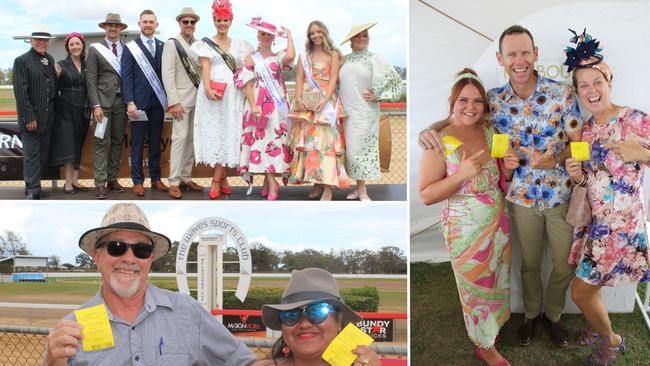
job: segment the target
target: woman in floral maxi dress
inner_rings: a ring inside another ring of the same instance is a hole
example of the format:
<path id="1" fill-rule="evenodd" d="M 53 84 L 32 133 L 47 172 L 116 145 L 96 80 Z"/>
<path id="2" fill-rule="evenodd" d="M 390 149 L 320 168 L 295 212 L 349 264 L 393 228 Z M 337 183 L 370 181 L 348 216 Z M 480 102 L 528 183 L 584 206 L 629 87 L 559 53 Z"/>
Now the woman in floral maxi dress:
<path id="1" fill-rule="evenodd" d="M 322 200 L 331 200 L 333 187 L 346 188 L 350 186 L 345 167 L 345 146 L 342 123 L 343 111 L 336 92 L 337 83 L 341 56 L 329 37 L 327 28 L 321 21 L 312 21 L 308 27 L 306 47 L 306 54 L 298 57 L 296 77 L 296 90 L 294 110 L 290 115 L 293 119 L 292 139 L 293 153 L 290 182 L 296 184 L 313 183 L 314 187 L 308 198 L 316 198 L 320 196 Z M 304 73 L 303 58 L 322 94 L 322 99 L 316 111 L 307 110 L 302 101 L 302 93 L 306 90 L 310 90 L 309 76 Z"/>

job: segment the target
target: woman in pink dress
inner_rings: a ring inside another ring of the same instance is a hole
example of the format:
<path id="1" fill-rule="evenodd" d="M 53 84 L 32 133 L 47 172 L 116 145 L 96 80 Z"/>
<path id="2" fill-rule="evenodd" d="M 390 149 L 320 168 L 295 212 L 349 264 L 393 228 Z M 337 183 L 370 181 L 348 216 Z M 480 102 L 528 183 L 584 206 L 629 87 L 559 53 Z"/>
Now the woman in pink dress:
<path id="1" fill-rule="evenodd" d="M 270 200 L 277 200 L 279 185 L 275 178 L 278 174 L 288 176 L 291 159 L 288 134 L 289 123 L 288 116 L 288 104 L 282 70 L 290 70 L 295 56 L 294 46 L 290 31 L 283 28 L 279 30 L 273 25 L 264 21 L 260 18 L 254 18 L 247 25 L 258 30 L 259 48 L 246 58 L 245 66 L 235 77 L 236 86 L 244 88 L 247 102 L 243 113 L 243 129 L 241 141 L 239 171 L 252 184 L 252 174 L 264 174 L 265 178 L 261 195 Z M 274 54 L 272 47 L 276 36 L 288 38 L 288 45 L 286 50 Z"/>
<path id="2" fill-rule="evenodd" d="M 608 365 L 614 363 L 619 352 L 626 349 L 623 336 L 614 332 L 605 306 L 600 295 L 603 286 L 613 286 L 650 281 L 649 256 L 645 219 L 646 207 L 642 192 L 642 182 L 649 158 L 645 148 L 650 144 L 650 117 L 645 113 L 634 108 L 616 105 L 610 99 L 612 76 L 611 70 L 598 51 L 599 42 L 584 32 L 571 39 L 577 46 L 567 48 L 567 59 L 565 63 L 573 73 L 573 83 L 581 102 L 592 115 L 584 124 L 581 141 L 589 143 L 590 160 L 582 163 L 572 158 L 566 160 L 567 170 L 576 185 L 586 187 L 592 212 L 592 223 L 585 227 L 576 227 L 569 262 L 576 265 L 576 276 L 572 284 L 572 299 L 580 308 L 589 325 L 582 333 L 577 343 L 582 346 L 599 345 L 588 359 L 592 365 Z M 630 150 L 646 151 L 643 157 L 630 155 Z"/>

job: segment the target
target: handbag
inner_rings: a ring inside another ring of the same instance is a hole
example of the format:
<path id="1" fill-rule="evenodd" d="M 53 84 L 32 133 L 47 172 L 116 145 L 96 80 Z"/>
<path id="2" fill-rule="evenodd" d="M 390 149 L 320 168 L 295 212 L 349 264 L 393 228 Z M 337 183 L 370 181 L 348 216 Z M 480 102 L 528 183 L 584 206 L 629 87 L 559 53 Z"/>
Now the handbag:
<path id="1" fill-rule="evenodd" d="M 567 223 L 574 227 L 581 227 L 588 226 L 592 221 L 592 216 L 591 205 L 590 205 L 586 187 L 577 185 L 573 187 L 568 210 L 565 219 Z"/>
<path id="2" fill-rule="evenodd" d="M 382 116 L 380 119 L 379 134 L 378 138 L 379 142 L 379 156 L 381 172 L 386 174 L 390 169 L 390 165 L 392 149 L 391 121 L 391 116 Z"/>
<path id="3" fill-rule="evenodd" d="M 303 91 L 302 98 L 303 103 L 306 109 L 310 111 L 316 111 L 319 103 L 321 102 L 321 94 L 320 90 L 315 90 L 307 90 Z"/>
<path id="4" fill-rule="evenodd" d="M 227 84 L 224 82 L 220 82 L 212 80 L 210 82 L 210 89 L 214 90 L 217 94 L 217 98 L 220 100 L 223 98 L 224 94 Z"/>

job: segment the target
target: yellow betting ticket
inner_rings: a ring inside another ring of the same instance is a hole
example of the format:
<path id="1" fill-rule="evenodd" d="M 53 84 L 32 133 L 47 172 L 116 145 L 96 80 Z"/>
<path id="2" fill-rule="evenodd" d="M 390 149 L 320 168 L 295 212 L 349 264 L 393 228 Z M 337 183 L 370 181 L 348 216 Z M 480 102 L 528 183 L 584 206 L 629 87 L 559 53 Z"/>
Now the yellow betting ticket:
<path id="1" fill-rule="evenodd" d="M 449 135 L 444 135 L 446 136 L 442 136 L 441 140 L 444 146 L 444 155 L 447 156 L 457 149 L 459 146 L 463 144 L 464 143 L 457 138 L 453 136 Z"/>
<path id="2" fill-rule="evenodd" d="M 322 358 L 332 366 L 350 366 L 358 356 L 351 352 L 359 345 L 367 346 L 373 343 L 374 340 L 360 329 L 350 322 L 337 336 L 330 344 L 324 352 Z"/>
<path id="3" fill-rule="evenodd" d="M 104 304 L 100 304 L 95 306 L 75 311 L 74 312 L 77 322 L 84 326 L 82 331 L 83 335 L 82 346 L 84 351 L 94 351 L 115 346 L 114 345 L 114 340 L 108 317 L 108 315 Z"/>
<path id="4" fill-rule="evenodd" d="M 491 158 L 501 158 L 505 157 L 505 155 L 509 147 L 509 134 L 493 134 L 492 146 L 491 153 Z"/>
<path id="5" fill-rule="evenodd" d="M 570 142 L 571 153 L 571 157 L 579 161 L 586 161 L 590 160 L 590 154 L 588 142 Z"/>

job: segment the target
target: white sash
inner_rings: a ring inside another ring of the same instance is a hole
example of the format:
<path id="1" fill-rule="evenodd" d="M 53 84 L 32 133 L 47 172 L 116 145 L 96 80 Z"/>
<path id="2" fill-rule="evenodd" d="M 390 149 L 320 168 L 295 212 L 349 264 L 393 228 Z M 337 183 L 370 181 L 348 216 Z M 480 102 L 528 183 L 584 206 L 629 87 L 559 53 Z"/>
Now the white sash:
<path id="1" fill-rule="evenodd" d="M 325 98 L 325 92 L 321 90 L 320 86 L 313 77 L 309 65 L 307 61 L 306 55 L 301 55 L 302 66 L 303 68 L 303 72 L 310 88 L 311 89 L 320 91 L 321 98 Z M 327 118 L 329 122 L 331 127 L 334 128 L 336 124 L 337 112 L 339 108 L 339 98 L 337 98 L 337 102 L 334 108 L 331 103 L 327 102 L 323 108 L 322 112 L 324 113 Z"/>
<path id="2" fill-rule="evenodd" d="M 259 72 L 262 79 L 274 102 L 275 106 L 279 112 L 282 120 L 288 121 L 288 107 L 283 95 L 282 89 L 277 80 L 273 78 L 271 70 L 259 52 L 255 52 L 252 56 L 256 66 L 259 66 Z"/>
<path id="3" fill-rule="evenodd" d="M 160 80 L 156 74 L 148 60 L 134 39 L 126 44 L 140 68 L 144 74 L 155 93 L 163 109 L 167 109 L 168 105 L 166 96 L 164 89 Z"/>
<path id="4" fill-rule="evenodd" d="M 115 70 L 121 78 L 121 66 L 120 62 L 116 56 L 106 47 L 102 44 L 98 43 L 94 43 L 90 46 L 95 48 L 100 54 Z"/>

